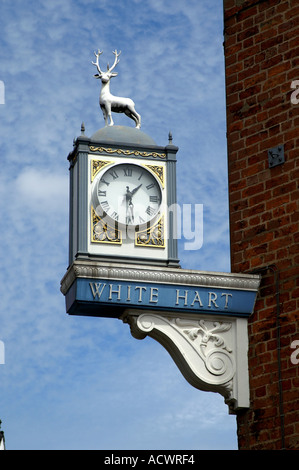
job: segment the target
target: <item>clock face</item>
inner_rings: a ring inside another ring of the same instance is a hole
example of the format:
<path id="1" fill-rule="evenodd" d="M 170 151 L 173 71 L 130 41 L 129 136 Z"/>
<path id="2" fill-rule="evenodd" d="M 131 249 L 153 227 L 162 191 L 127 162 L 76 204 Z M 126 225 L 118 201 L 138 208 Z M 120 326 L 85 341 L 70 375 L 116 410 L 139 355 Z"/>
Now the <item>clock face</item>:
<path id="1" fill-rule="evenodd" d="M 107 216 L 118 224 L 140 226 L 149 222 L 158 214 L 162 199 L 162 193 L 160 184 L 154 175 L 148 170 L 142 166 L 128 163 L 123 163 L 111 166 L 94 181 L 93 195 L 92 199 L 95 210 L 99 216 Z"/>

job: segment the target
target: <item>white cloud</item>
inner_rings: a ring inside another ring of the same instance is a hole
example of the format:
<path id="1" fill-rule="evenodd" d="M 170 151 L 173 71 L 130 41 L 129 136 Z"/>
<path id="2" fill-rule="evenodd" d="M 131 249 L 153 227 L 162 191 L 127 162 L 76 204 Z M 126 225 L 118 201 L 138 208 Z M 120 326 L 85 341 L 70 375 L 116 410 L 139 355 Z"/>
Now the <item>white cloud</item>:
<path id="1" fill-rule="evenodd" d="M 51 213 L 56 213 L 58 207 L 61 212 L 61 203 L 65 208 L 68 197 L 68 179 L 66 174 L 52 172 L 51 170 L 31 167 L 33 168 L 25 168 L 17 177 L 15 181 L 15 185 L 17 193 L 16 198 L 22 201 L 22 205 L 26 205 L 28 211 L 32 211 L 45 213 L 48 218 Z"/>

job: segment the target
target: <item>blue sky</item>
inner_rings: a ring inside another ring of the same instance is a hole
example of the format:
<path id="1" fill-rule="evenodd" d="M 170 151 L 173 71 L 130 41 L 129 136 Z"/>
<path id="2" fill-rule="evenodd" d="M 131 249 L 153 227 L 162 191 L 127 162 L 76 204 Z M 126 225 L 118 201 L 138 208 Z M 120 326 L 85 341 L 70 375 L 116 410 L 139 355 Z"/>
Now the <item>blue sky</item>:
<path id="1" fill-rule="evenodd" d="M 196 390 L 186 382 L 168 354 L 159 344 L 149 338 L 139 342 L 131 336 L 128 326 L 118 320 L 72 317 L 65 313 L 64 297 L 60 292 L 60 281 L 67 269 L 68 239 L 68 154 L 84 120 L 87 136 L 105 125 L 98 103 L 100 83 L 94 79 L 93 52 L 99 48 L 105 52 L 101 57 L 104 65 L 113 63 L 113 49 L 122 51 L 117 69 L 118 75 L 111 83 L 112 93 L 133 98 L 142 117 L 142 129 L 160 145 L 167 145 L 169 129 L 173 135 L 173 143 L 179 147 L 177 170 L 178 200 L 179 204 L 204 204 L 203 247 L 197 251 L 184 251 L 184 240 L 178 244 L 182 268 L 212 271 L 230 271 L 229 254 L 225 96 L 222 2 L 218 0 L 34 0 L 0 0 L 0 79 L 5 87 L 5 104 L 0 104 L 0 215 L 1 219 L 0 250 L 0 339 L 5 344 L 5 364 L 0 364 L 0 415 L 8 449 L 237 449 L 235 416 L 230 416 L 221 396 Z M 128 118 L 115 115 L 115 124 L 134 125 Z"/>

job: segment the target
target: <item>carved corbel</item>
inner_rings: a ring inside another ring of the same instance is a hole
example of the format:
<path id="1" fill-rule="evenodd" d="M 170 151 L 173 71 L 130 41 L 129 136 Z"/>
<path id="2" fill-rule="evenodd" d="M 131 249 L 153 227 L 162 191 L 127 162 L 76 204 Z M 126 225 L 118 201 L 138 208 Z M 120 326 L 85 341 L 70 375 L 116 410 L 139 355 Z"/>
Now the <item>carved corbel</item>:
<path id="1" fill-rule="evenodd" d="M 246 318 L 232 317 L 225 318 L 206 315 L 201 315 L 199 319 L 183 316 L 169 316 L 165 313 L 137 312 L 133 310 L 127 310 L 121 319 L 130 325 L 131 335 L 137 339 L 144 339 L 147 335 L 158 341 L 169 353 L 185 378 L 191 385 L 200 390 L 220 393 L 224 398 L 230 413 L 235 413 L 237 409 L 249 407 L 249 390 L 247 356 L 248 342 Z"/>

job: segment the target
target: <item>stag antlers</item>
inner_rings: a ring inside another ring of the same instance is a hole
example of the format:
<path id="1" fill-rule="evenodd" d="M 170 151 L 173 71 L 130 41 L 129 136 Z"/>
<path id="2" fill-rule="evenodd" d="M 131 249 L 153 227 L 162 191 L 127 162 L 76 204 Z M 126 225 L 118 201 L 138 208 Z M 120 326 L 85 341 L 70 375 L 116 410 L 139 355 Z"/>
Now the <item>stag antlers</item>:
<path id="1" fill-rule="evenodd" d="M 121 51 L 118 53 L 116 49 L 113 53 L 115 56 L 114 62 L 112 66 L 110 68 L 109 66 L 109 62 L 107 65 L 107 72 L 111 73 L 116 66 L 119 62 L 118 56 L 119 57 L 121 53 Z M 99 61 L 99 59 L 100 55 L 104 52 L 99 50 L 97 51 L 99 52 L 94 52 L 94 54 L 96 58 L 96 62 L 92 62 L 92 64 L 96 66 L 100 76 L 101 75 L 104 73 L 100 68 Z M 97 77 L 97 74 L 93 76 Z M 114 74 L 113 75 L 114 77 Z"/>

